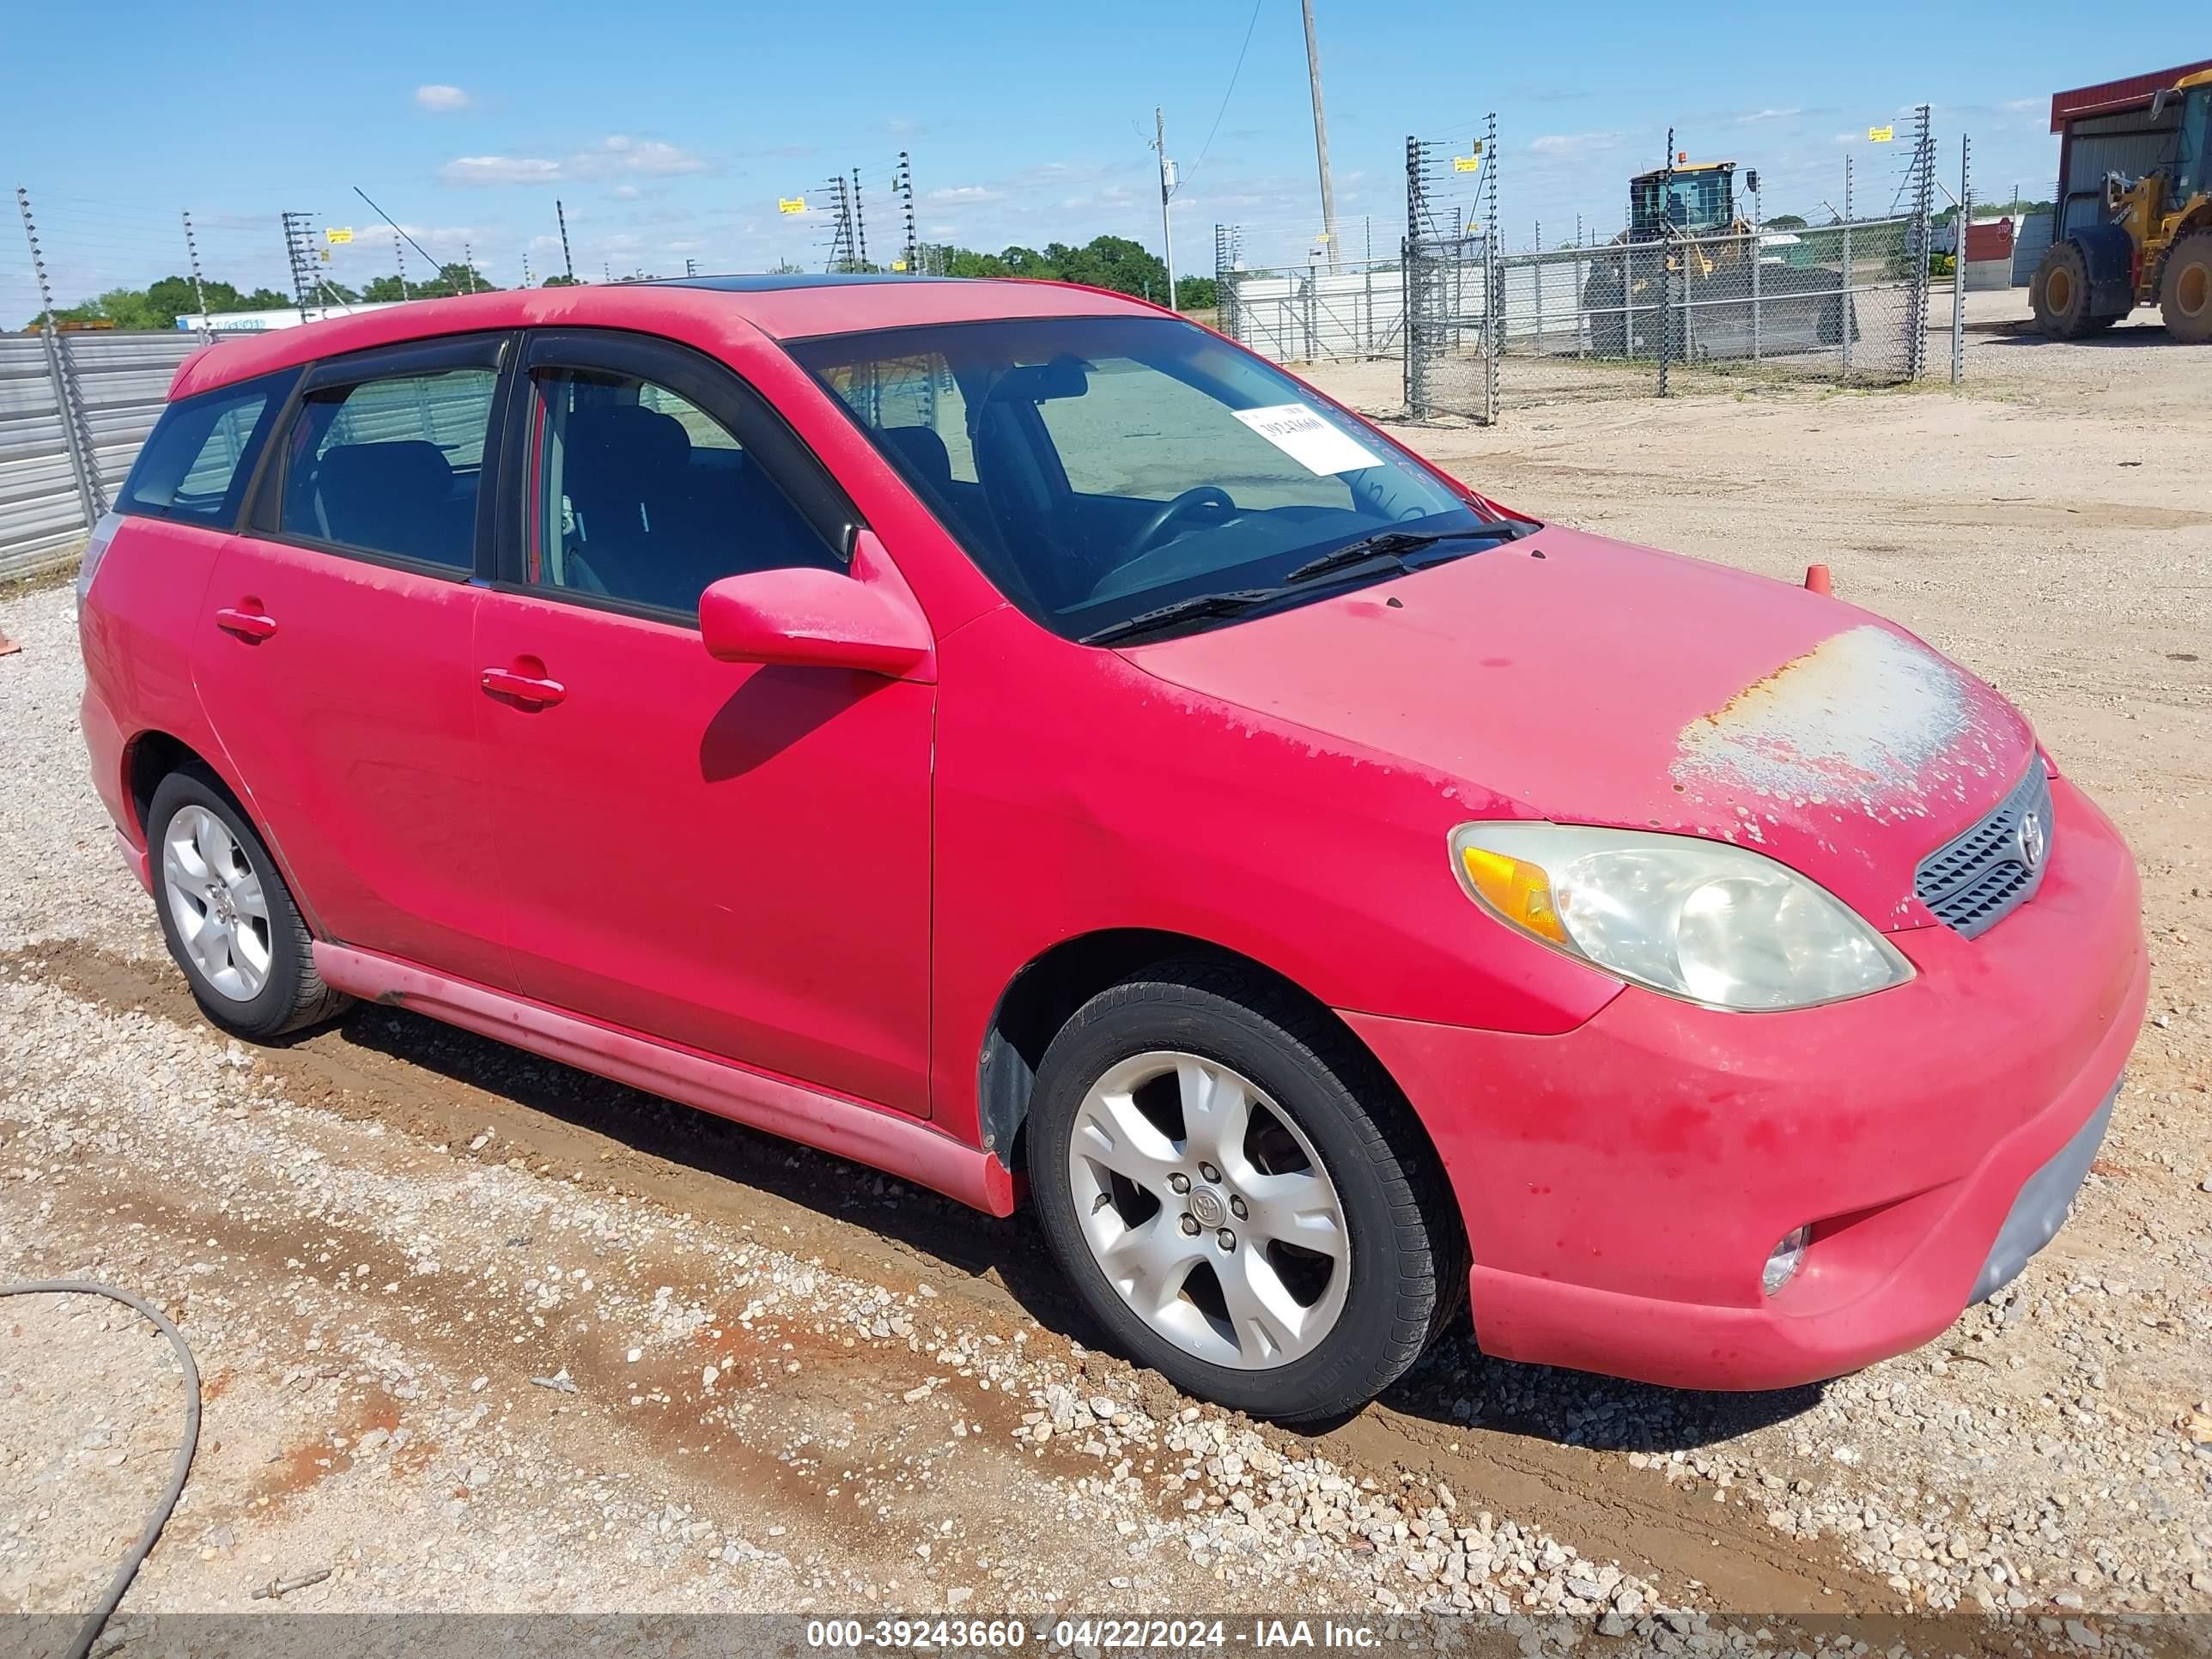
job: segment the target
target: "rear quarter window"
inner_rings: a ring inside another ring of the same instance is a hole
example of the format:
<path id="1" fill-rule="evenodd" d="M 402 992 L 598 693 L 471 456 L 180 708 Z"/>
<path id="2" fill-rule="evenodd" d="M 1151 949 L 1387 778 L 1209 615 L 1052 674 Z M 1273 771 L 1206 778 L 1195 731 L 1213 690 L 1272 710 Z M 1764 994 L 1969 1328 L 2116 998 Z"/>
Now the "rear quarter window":
<path id="1" fill-rule="evenodd" d="M 296 371 L 213 390 L 173 404 L 161 416 L 134 463 L 117 505 L 120 513 L 213 526 L 228 526 L 233 520 L 276 410 L 284 403 Z"/>

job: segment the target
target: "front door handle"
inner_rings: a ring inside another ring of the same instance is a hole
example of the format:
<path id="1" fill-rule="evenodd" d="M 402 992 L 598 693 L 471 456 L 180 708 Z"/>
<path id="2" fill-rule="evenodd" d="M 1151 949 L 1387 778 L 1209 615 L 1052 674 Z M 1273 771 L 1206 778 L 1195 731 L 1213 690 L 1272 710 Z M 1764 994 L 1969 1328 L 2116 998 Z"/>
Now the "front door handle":
<path id="1" fill-rule="evenodd" d="M 226 606 L 215 612 L 215 619 L 219 628 L 250 642 L 258 642 L 271 637 L 278 628 L 275 619 L 257 611 Z"/>
<path id="2" fill-rule="evenodd" d="M 532 677 L 510 670 L 493 667 L 483 670 L 480 684 L 488 694 L 505 697 L 529 707 L 542 707 L 560 703 L 566 696 L 565 686 L 551 678 Z"/>

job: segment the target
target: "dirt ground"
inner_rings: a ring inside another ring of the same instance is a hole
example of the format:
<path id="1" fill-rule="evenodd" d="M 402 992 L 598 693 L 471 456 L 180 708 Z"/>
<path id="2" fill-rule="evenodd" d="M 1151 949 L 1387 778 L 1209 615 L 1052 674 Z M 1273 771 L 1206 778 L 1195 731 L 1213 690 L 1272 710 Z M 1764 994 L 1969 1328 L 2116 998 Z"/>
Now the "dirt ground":
<path id="1" fill-rule="evenodd" d="M 2124 1612 L 2212 1610 L 2212 1002 L 2206 992 L 2212 886 L 2212 362 L 2135 327 L 2077 346 L 2038 343 L 2004 326 L 2018 295 L 1972 295 L 1970 385 L 1875 392 L 1735 389 L 1670 399 L 1510 404 L 1501 426 L 1401 428 L 1473 484 L 1528 513 L 1794 580 L 1825 562 L 1839 595 L 1903 623 L 1998 684 L 2130 836 L 2141 861 L 2154 972 L 2151 1015 L 2106 1147 L 2068 1228 L 2013 1289 L 1923 1350 L 1832 1384 L 1775 1396 L 1691 1396 L 1486 1360 L 1462 1330 L 1381 1403 L 1319 1435 L 1255 1427 L 1096 1352 L 1025 1219 L 992 1223 L 908 1187 L 401 1013 L 372 1008 L 282 1047 L 249 1052 L 198 1020 L 83 776 L 70 595 L 56 588 L 0 601 L 0 630 L 25 648 L 0 662 L 0 842 L 16 878 L 0 886 L 0 1279 L 91 1275 L 138 1289 L 179 1318 L 206 1376 L 206 1424 L 190 1488 L 125 1611 L 246 1609 L 1004 1611 L 1431 1607 L 1532 1616 L 1564 1628 L 1645 1629 L 1662 1608 L 1765 1613 L 1975 1607 L 2088 1630 Z M 165 1343 L 112 1304 L 54 1297 L 0 1302 L 0 1609 L 62 1611 L 91 1601 L 165 1477 L 182 1400 Z M 1395 409 L 1395 364 L 1317 369 L 1316 383 L 1363 408 Z"/>

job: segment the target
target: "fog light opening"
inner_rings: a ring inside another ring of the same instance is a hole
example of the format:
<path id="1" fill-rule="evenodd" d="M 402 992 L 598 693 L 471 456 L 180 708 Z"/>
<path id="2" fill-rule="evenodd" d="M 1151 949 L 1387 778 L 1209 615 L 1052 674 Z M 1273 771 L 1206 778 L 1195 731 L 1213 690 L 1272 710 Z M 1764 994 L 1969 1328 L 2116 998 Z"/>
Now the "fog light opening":
<path id="1" fill-rule="evenodd" d="M 1791 1282 L 1801 1269 L 1811 1237 L 1810 1226 L 1799 1226 L 1783 1237 L 1770 1254 L 1762 1269 L 1761 1282 L 1765 1294 L 1770 1297 L 1778 1294 Z"/>

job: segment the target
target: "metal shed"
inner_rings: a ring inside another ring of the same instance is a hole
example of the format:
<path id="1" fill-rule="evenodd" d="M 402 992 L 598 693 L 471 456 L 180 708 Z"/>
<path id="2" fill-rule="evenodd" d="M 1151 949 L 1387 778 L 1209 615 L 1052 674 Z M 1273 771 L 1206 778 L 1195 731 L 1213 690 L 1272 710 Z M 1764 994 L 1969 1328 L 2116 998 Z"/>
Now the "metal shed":
<path id="1" fill-rule="evenodd" d="M 2082 225 L 2104 222 L 2103 189 L 2106 175 L 2116 171 L 2133 179 L 2170 161 L 2180 118 L 2180 103 L 2172 102 L 2154 120 L 2149 111 L 2155 94 L 2183 76 L 2212 68 L 2212 58 L 2200 62 L 2057 93 L 2052 99 L 2051 131 L 2062 137 L 2057 218 L 2060 236 Z"/>

